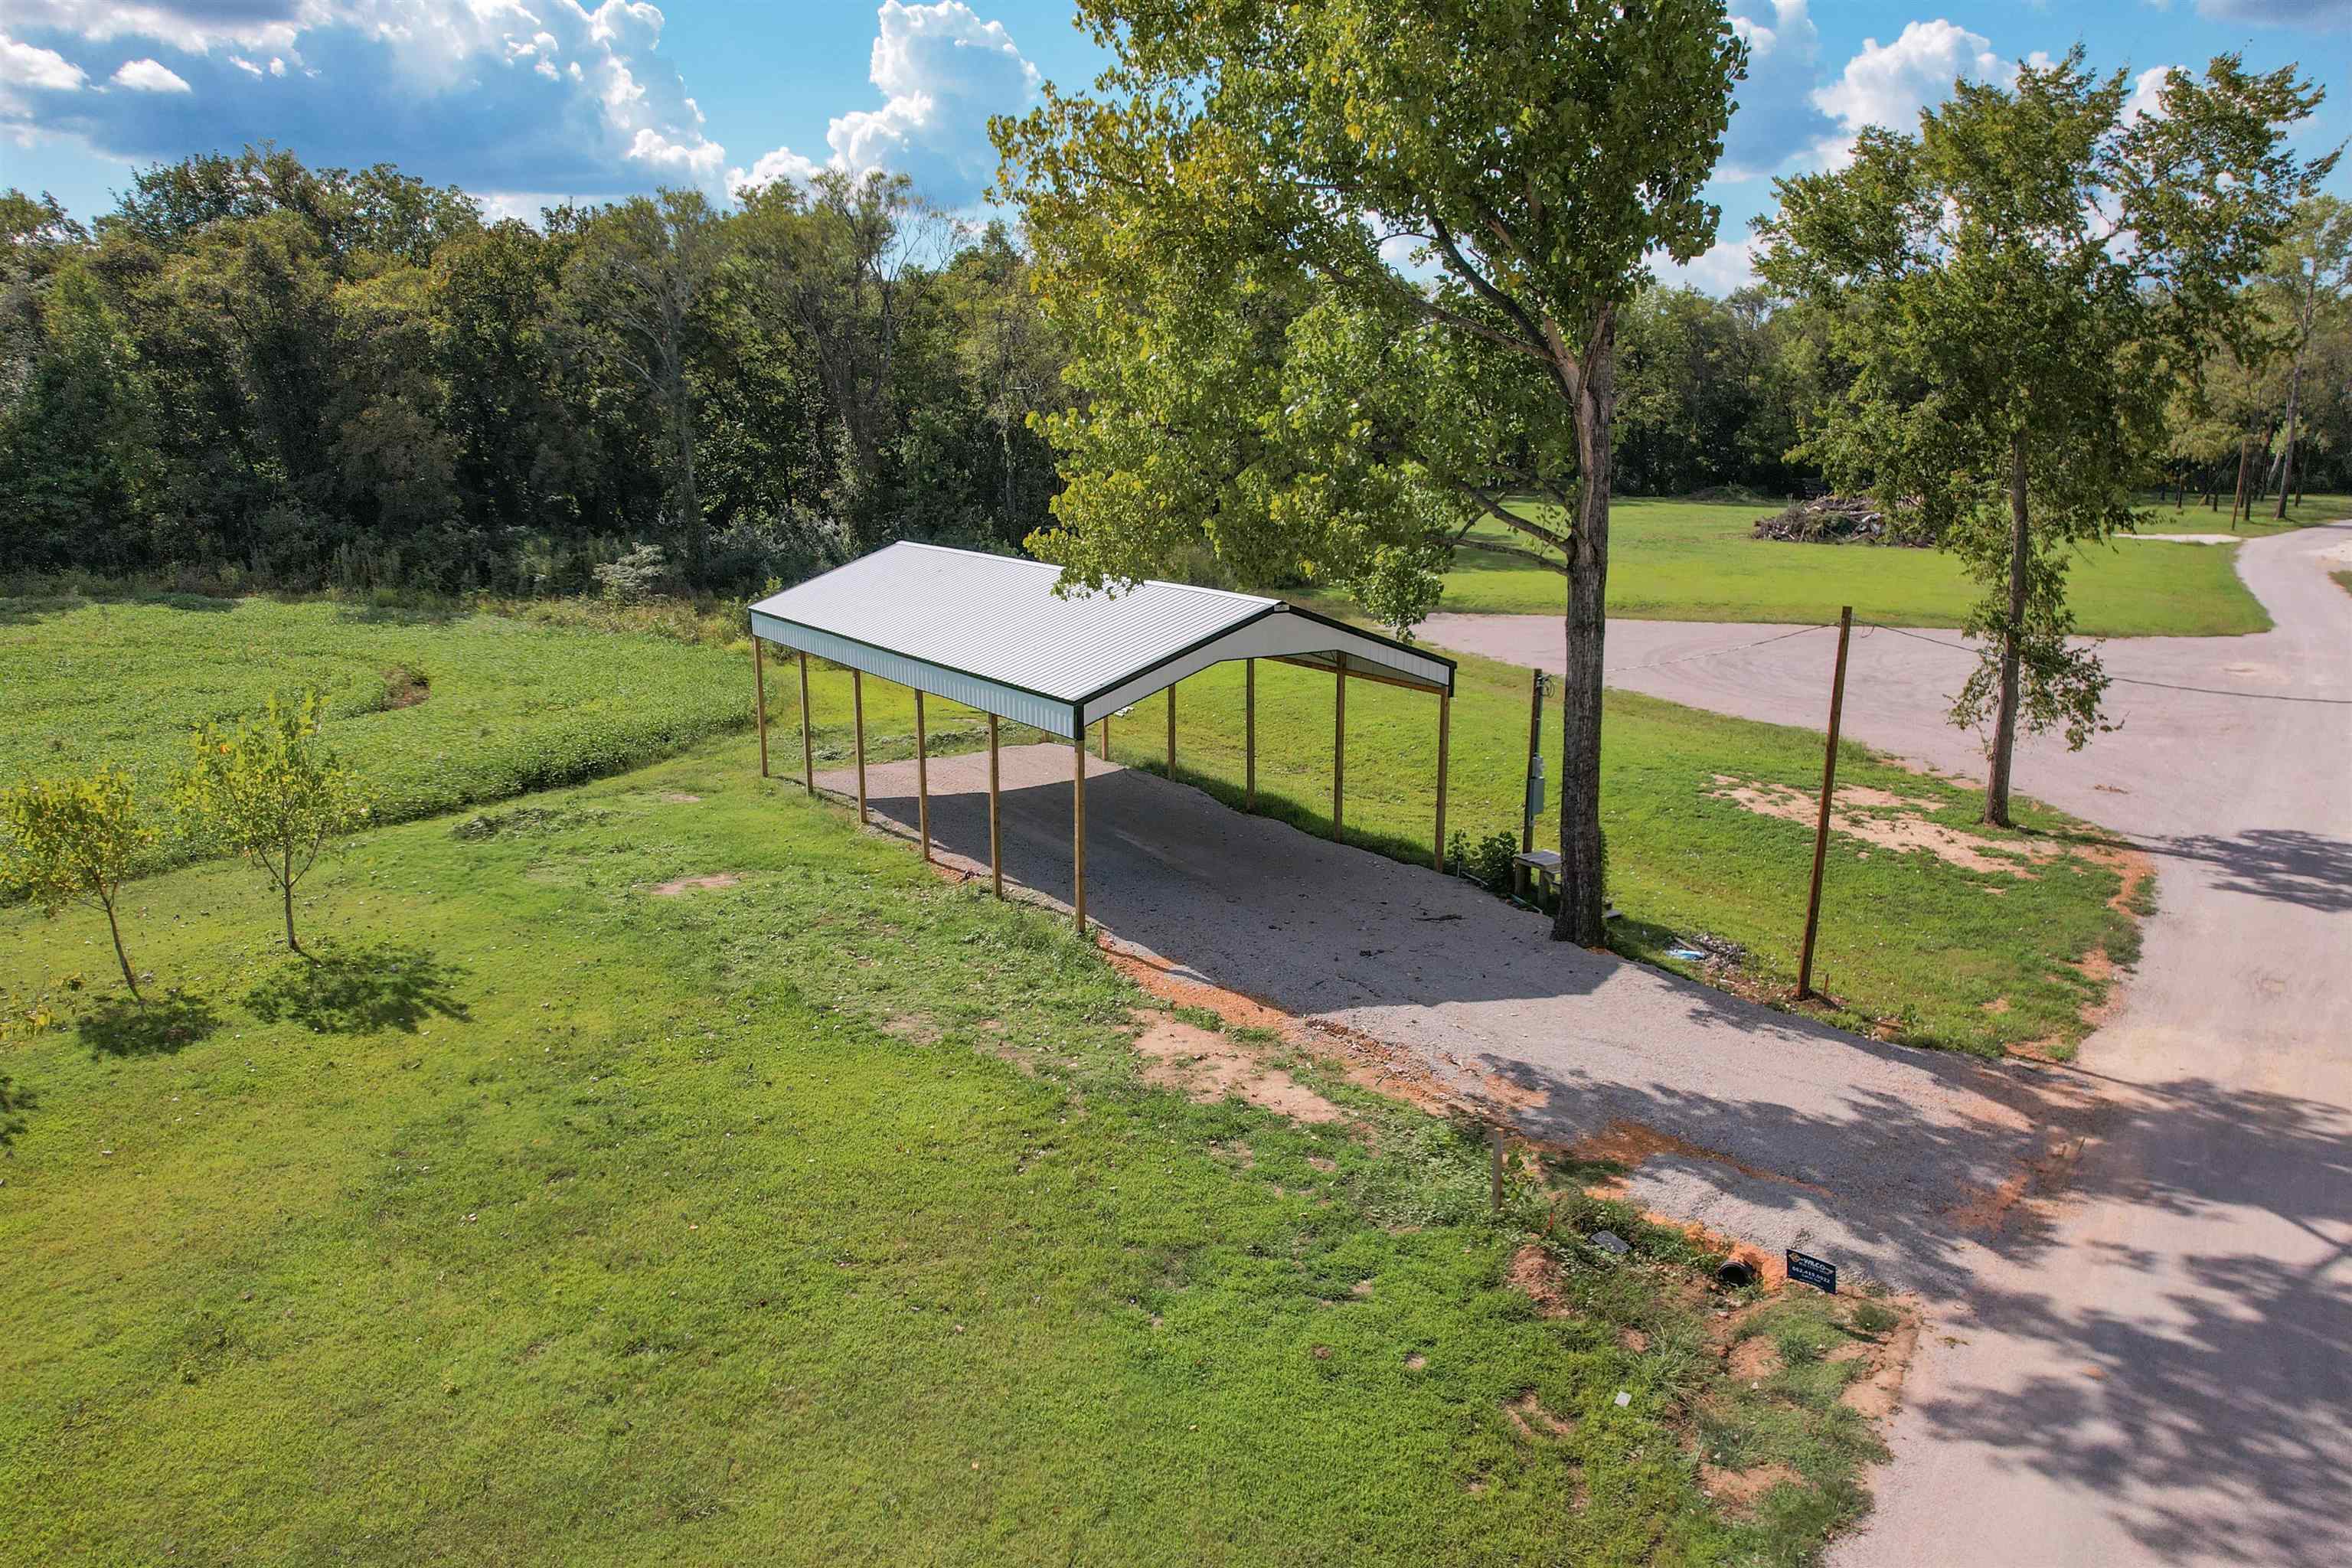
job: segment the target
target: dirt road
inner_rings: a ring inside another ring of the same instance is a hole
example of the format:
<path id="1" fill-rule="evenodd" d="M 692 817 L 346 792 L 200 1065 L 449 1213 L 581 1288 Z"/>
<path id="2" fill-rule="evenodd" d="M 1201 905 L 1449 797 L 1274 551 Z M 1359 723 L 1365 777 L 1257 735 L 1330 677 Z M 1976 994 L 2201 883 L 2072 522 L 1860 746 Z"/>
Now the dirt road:
<path id="1" fill-rule="evenodd" d="M 1940 1317 L 1912 1380 L 1872 1523 L 1834 1555 L 1847 1568 L 1958 1563 L 2016 1565 L 2245 1563 L 2317 1568 L 2352 1563 L 2352 599 L 2326 577 L 2323 557 L 2352 552 L 2352 523 L 2258 540 L 2241 548 L 2239 570 L 2278 624 L 2272 633 L 2233 639 L 2143 639 L 2107 646 L 2114 701 L 2126 727 L 2076 755 L 2044 742 L 2021 750 L 2017 787 L 2137 839 L 2158 860 L 2160 905 L 2120 1015 L 2085 1043 L 2079 1068 L 2105 1100 L 2055 1225 L 2031 1247 L 1969 1248 Z M 1770 627 L 1617 622 L 1609 629 L 1611 682 L 1700 707 L 1818 728 L 1823 721 L 1832 633 L 1781 637 Z M 1846 709 L 1846 732 L 1878 748 L 1973 774 L 1982 768 L 1971 740 L 1940 723 L 1944 700 L 1968 668 L 1950 633 L 1857 637 Z M 1454 616 L 1427 628 L 1438 645 L 1559 668 L 1558 621 Z"/>

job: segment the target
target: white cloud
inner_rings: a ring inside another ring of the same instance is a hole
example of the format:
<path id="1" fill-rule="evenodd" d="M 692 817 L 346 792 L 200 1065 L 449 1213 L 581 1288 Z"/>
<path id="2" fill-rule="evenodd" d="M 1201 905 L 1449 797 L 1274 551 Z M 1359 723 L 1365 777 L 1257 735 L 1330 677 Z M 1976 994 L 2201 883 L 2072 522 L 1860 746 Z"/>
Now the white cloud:
<path id="1" fill-rule="evenodd" d="M 1748 45 L 1748 78 L 1741 83 L 1717 177 L 1736 182 L 1775 172 L 1791 157 L 1822 138 L 1828 121 L 1811 98 L 1819 58 L 1819 34 L 1805 0 L 1747 0 L 1746 9 L 1757 12 L 1757 17 L 1736 14 L 1729 19 L 1733 28 Z"/>
<path id="2" fill-rule="evenodd" d="M 1816 150 L 1822 163 L 1832 169 L 1850 163 L 1853 138 L 1864 127 L 1875 125 L 1901 132 L 1914 131 L 1920 110 L 1944 100 L 1957 79 L 2006 82 L 2014 75 L 2011 68 L 1990 49 L 1990 40 L 1942 19 L 1910 23 L 1891 45 L 1866 37 L 1862 50 L 1849 60 L 1839 80 L 1812 92 L 1812 102 L 1842 125 L 1843 134 L 1823 139 Z"/>
<path id="3" fill-rule="evenodd" d="M 59 91 L 77 91 L 88 81 L 85 72 L 52 49 L 22 44 L 0 34 L 0 92 L 11 88 Z"/>
<path id="4" fill-rule="evenodd" d="M 487 189 L 566 190 L 586 196 L 614 195 L 658 182 L 690 182 L 716 191 L 724 171 L 724 147 L 710 139 L 678 73 L 656 54 L 664 16 L 644 0 L 5 0 L 13 18 L 39 28 L 64 66 L 102 76 L 113 61 L 96 58 L 109 40 L 136 37 L 161 47 L 114 78 L 132 92 L 59 96 L 58 91 L 0 94 L 0 133 L 75 136 L 100 153 L 133 158 L 181 156 L 191 150 L 273 140 L 320 163 L 363 166 L 390 157 L 428 178 Z M 13 85 L 27 74 L 12 65 L 5 79 Z"/>
<path id="5" fill-rule="evenodd" d="M 1721 240 L 1687 264 L 1678 264 L 1664 252 L 1652 253 L 1646 259 L 1662 286 L 1687 286 L 1711 295 L 1722 296 L 1758 282 L 1753 265 L 1757 241 L 1746 237 L 1736 239 Z"/>
<path id="6" fill-rule="evenodd" d="M 735 195 L 783 179 L 803 184 L 820 170 L 821 165 L 786 147 L 778 147 L 761 155 L 749 170 L 735 168 L 729 172 L 728 187 Z"/>
<path id="7" fill-rule="evenodd" d="M 2168 76 L 2174 67 L 2158 66 L 2141 72 L 2135 79 L 2134 89 L 2120 114 L 2125 123 L 2128 124 L 2145 115 L 2158 113 L 2161 107 L 2161 93 Z"/>
<path id="8" fill-rule="evenodd" d="M 883 169 L 911 175 L 923 195 L 944 206 L 962 206 L 977 201 L 994 171 L 995 158 L 985 132 L 992 114 L 1016 112 L 1026 106 L 1036 89 L 1040 73 L 1022 56 L 1001 21 L 983 21 L 961 0 L 912 5 L 884 0 L 871 57 L 870 79 L 887 100 L 880 110 L 854 111 L 830 120 L 826 166 L 852 172 Z M 805 178 L 817 165 L 785 147 L 766 153 L 751 170 L 730 171 L 730 183 L 738 188 L 778 177 Z"/>
<path id="9" fill-rule="evenodd" d="M 136 91 L 164 93 L 190 93 L 193 89 L 184 79 L 152 58 L 125 62 L 110 79 L 113 84 Z"/>
<path id="10" fill-rule="evenodd" d="M 2346 0 L 2198 0 L 2197 9 L 2200 16 L 2221 20 L 2249 22 L 2263 26 L 2309 26 L 2315 29 L 2329 26 L 2341 26 L 2347 19 Z"/>

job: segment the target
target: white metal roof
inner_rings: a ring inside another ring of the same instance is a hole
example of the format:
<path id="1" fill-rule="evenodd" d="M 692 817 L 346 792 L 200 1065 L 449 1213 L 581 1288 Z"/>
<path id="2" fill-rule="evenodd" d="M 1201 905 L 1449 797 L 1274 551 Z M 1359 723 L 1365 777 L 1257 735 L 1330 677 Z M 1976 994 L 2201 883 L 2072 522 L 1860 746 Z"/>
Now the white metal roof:
<path id="1" fill-rule="evenodd" d="M 1095 720 L 1214 663 L 1247 657 L 1275 658 L 1330 668 L 1343 656 L 1349 668 L 1441 692 L 1453 689 L 1453 661 L 1269 598 L 1150 580 L 1113 593 L 1056 595 L 1060 570 L 1049 563 L 900 542 L 751 605 L 753 635 L 1056 733 L 1073 737 Z"/>

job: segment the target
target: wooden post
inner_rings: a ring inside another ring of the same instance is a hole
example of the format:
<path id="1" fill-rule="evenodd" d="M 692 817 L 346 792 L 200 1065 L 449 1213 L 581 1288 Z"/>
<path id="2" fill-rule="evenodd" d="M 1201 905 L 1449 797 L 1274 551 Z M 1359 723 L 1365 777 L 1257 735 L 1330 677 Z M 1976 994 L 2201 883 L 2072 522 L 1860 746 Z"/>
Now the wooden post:
<path id="1" fill-rule="evenodd" d="M 1536 757 L 1540 748 L 1540 734 L 1545 673 L 1538 670 L 1531 672 L 1531 701 L 1527 767 L 1522 776 L 1522 795 L 1527 794 L 1527 780 L 1532 776 Z M 1523 799 L 1522 854 L 1531 852 L 1534 820 L 1534 813 L 1528 808 Z"/>
<path id="2" fill-rule="evenodd" d="M 868 821 L 865 739 L 863 730 L 862 690 L 862 671 L 852 668 L 853 695 L 854 737 L 857 786 L 857 804 L 861 825 Z"/>
<path id="3" fill-rule="evenodd" d="M 1443 875 L 1446 868 L 1445 823 L 1450 710 L 1450 693 L 1440 692 L 1439 698 L 1437 762 L 1435 804 L 1435 835 L 1434 868 Z"/>
<path id="4" fill-rule="evenodd" d="M 1853 613 L 1851 605 L 1842 609 L 1838 648 L 1834 668 L 1822 783 L 1819 805 L 1810 893 L 1801 958 L 1798 1000 L 1811 997 L 1811 979 L 1822 893 L 1826 847 L 1833 795 L 1837 748 L 1841 724 L 1843 694 Z"/>
<path id="5" fill-rule="evenodd" d="M 811 721 L 807 654 L 800 650 L 798 657 L 800 689 L 801 725 L 803 753 L 804 786 L 808 794 L 814 798 L 813 735 Z"/>
<path id="6" fill-rule="evenodd" d="M 1245 809 L 1254 811 L 1255 801 L 1255 658 L 1246 658 L 1244 663 L 1245 752 Z"/>
<path id="7" fill-rule="evenodd" d="M 1175 776 L 1177 753 L 1176 740 L 1176 683 L 1171 682 L 1167 690 L 1167 731 L 1166 742 L 1168 776 L 1172 780 Z"/>
<path id="8" fill-rule="evenodd" d="M 1086 837 L 1086 786 L 1087 757 L 1081 734 L 1074 740 L 1073 750 L 1075 766 L 1074 787 L 1074 914 L 1076 930 L 1082 936 L 1086 930 L 1086 893 L 1085 872 Z"/>
<path id="9" fill-rule="evenodd" d="M 1345 654 L 1335 654 L 1335 749 L 1334 752 L 1332 837 L 1336 841 L 1343 841 L 1345 703 L 1347 671 Z"/>
<path id="10" fill-rule="evenodd" d="M 761 640 L 756 634 L 752 637 L 754 651 L 756 719 L 761 763 L 761 776 L 764 779 L 770 776 L 767 738 L 767 711 L 764 696 L 763 658 Z"/>
<path id="11" fill-rule="evenodd" d="M 931 858 L 929 807 L 928 795 L 927 741 L 923 689 L 917 688 L 914 692 L 915 726 L 918 753 L 919 827 L 923 858 L 928 862 Z"/>
<path id="12" fill-rule="evenodd" d="M 1101 759 L 1107 762 L 1110 760 L 1110 716 L 1107 714 L 1099 721 L 1098 734 L 1098 753 Z"/>
<path id="13" fill-rule="evenodd" d="M 992 890 L 998 899 L 1003 899 L 1000 813 L 999 717 L 992 712 L 988 719 L 989 742 L 989 826 Z"/>

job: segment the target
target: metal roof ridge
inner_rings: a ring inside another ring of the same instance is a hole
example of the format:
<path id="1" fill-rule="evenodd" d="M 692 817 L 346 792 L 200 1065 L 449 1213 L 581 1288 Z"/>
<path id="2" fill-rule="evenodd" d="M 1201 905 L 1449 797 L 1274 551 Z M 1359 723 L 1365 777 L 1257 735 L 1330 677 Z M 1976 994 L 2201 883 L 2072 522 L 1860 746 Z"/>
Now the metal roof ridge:
<path id="1" fill-rule="evenodd" d="M 1288 604 L 1283 599 L 1160 579 L 1135 579 L 1129 587 L 1156 587 L 1196 595 L 1230 598 L 1257 607 Z M 901 540 L 883 548 L 908 547 L 1051 571 L 1058 575 L 1061 569 L 1053 563 L 1024 557 L 1002 555 L 914 540 Z"/>

